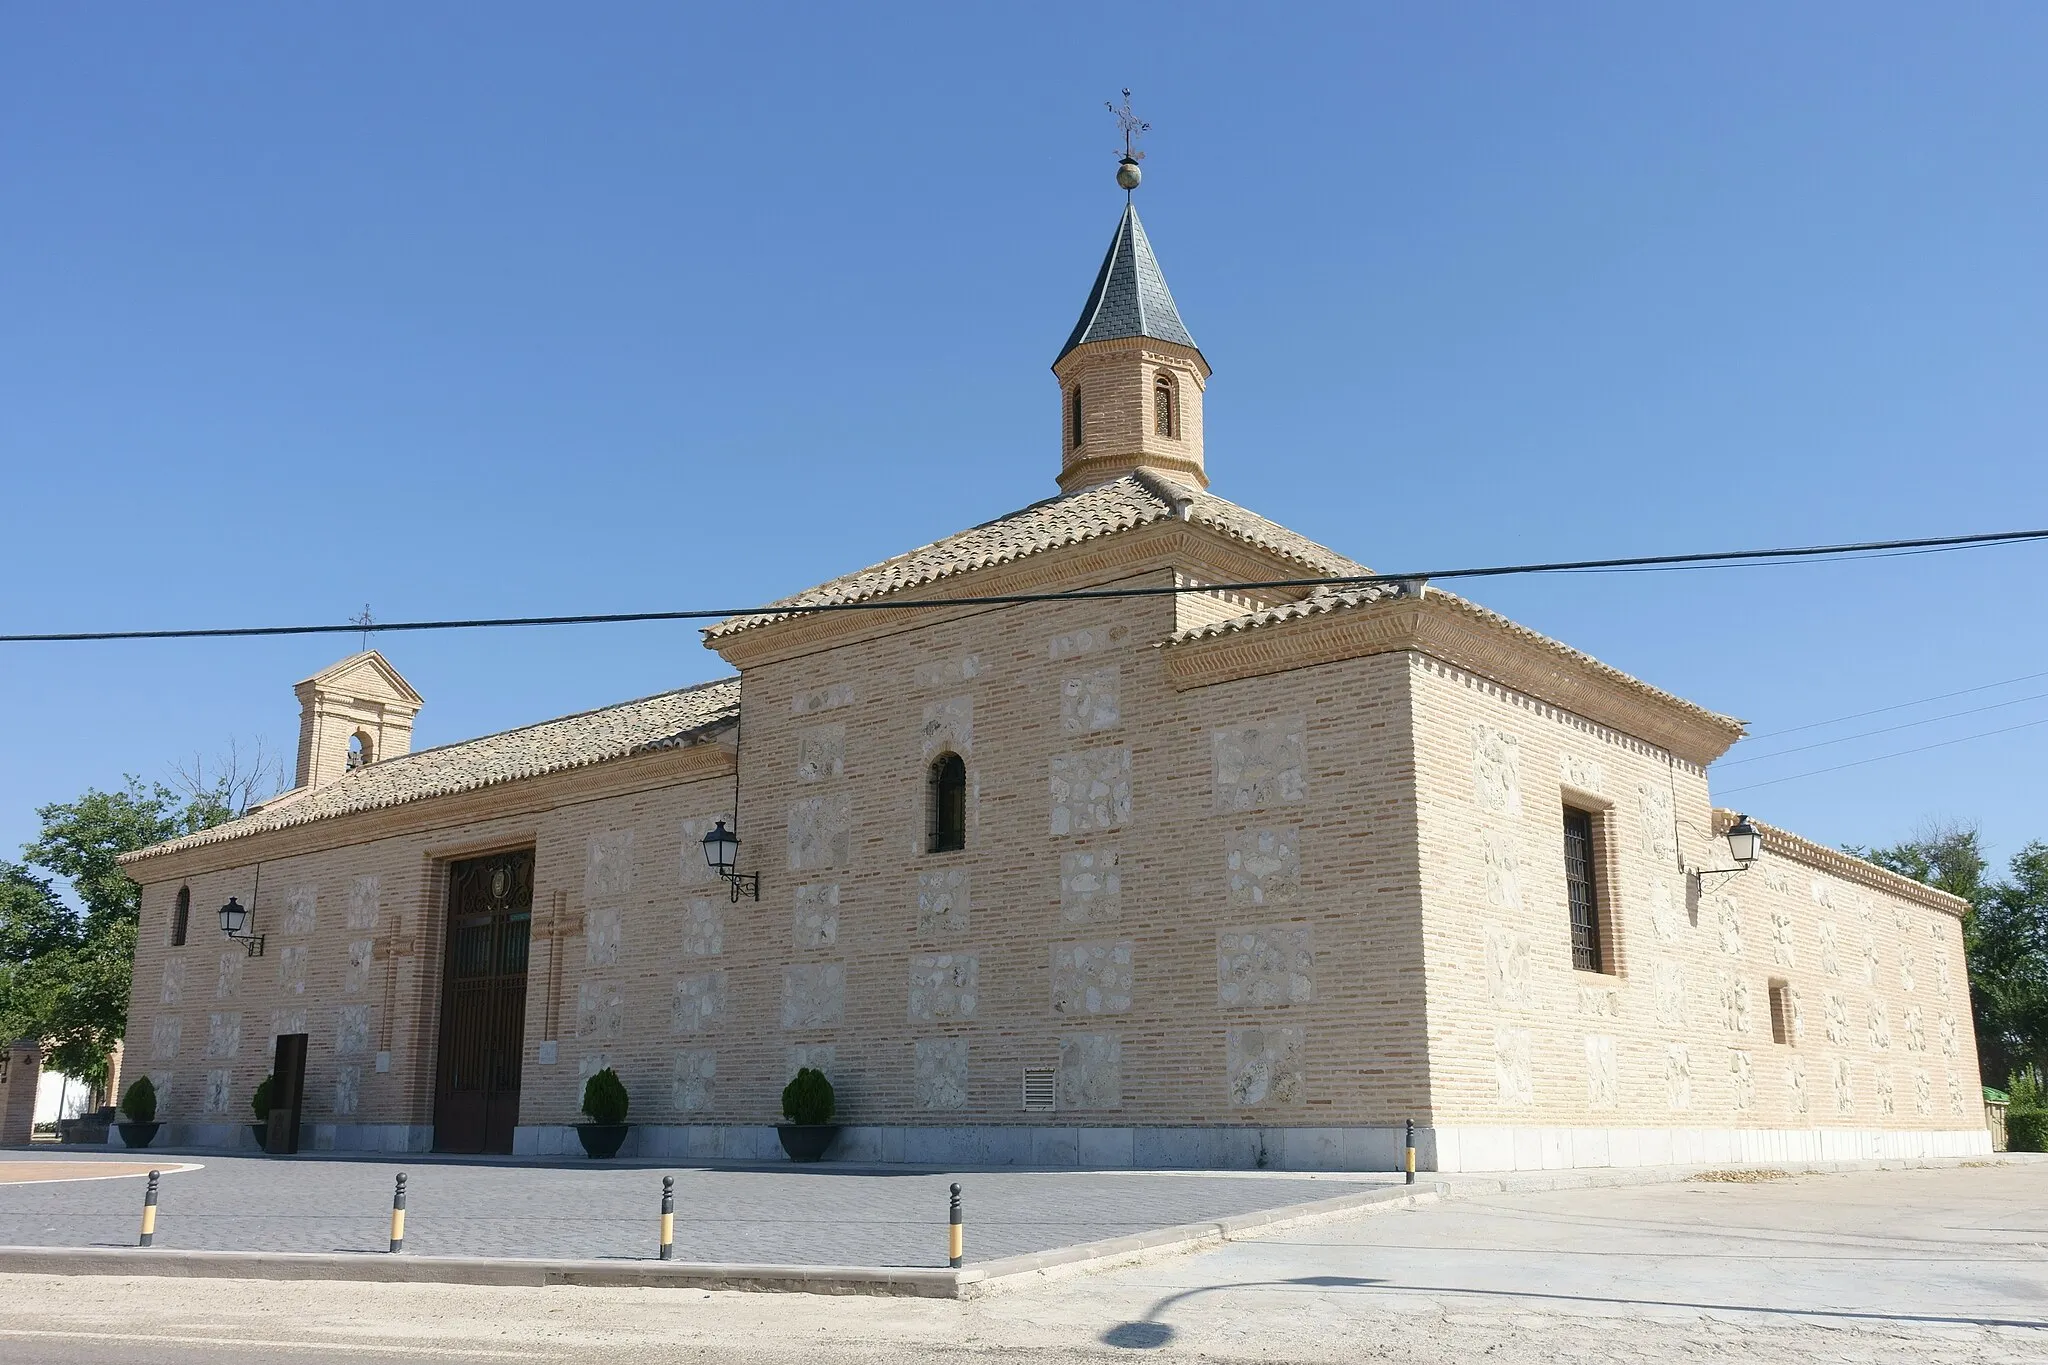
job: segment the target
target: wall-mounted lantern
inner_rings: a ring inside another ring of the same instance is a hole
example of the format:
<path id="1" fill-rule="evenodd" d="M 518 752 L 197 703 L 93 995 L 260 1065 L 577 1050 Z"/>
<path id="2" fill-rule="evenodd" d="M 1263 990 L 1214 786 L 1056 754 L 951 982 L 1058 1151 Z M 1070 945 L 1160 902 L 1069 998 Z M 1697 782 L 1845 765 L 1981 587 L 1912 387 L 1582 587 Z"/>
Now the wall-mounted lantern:
<path id="1" fill-rule="evenodd" d="M 1710 875 L 1733 876 L 1748 870 L 1760 857 L 1762 841 L 1760 831 L 1748 820 L 1746 815 L 1738 814 L 1736 821 L 1724 832 L 1731 859 L 1737 865 L 1731 868 L 1695 870 L 1692 875 L 1697 883 L 1703 887 L 1705 877 Z"/>
<path id="2" fill-rule="evenodd" d="M 757 902 L 760 897 L 759 874 L 743 874 L 735 871 L 738 849 L 740 840 L 737 834 L 728 829 L 723 819 L 718 819 L 713 830 L 705 835 L 702 842 L 708 866 L 722 879 L 729 883 L 731 899 L 735 903 L 741 900 L 744 892 Z"/>
<path id="3" fill-rule="evenodd" d="M 221 906 L 218 913 L 222 932 L 229 939 L 243 944 L 249 957 L 263 956 L 264 952 L 265 936 L 249 932 L 250 912 L 232 895 L 226 904 Z"/>

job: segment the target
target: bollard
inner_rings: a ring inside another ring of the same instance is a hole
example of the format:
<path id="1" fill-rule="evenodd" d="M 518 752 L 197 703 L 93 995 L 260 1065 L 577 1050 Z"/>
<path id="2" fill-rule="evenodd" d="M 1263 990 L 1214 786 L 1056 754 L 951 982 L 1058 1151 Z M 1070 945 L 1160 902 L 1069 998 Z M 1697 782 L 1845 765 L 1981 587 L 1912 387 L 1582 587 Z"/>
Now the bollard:
<path id="1" fill-rule="evenodd" d="M 1414 1185 L 1416 1177 L 1416 1154 L 1413 1119 L 1408 1119 L 1406 1123 L 1405 1154 L 1405 1184 Z"/>
<path id="2" fill-rule="evenodd" d="M 659 1244 L 659 1258 L 664 1261 L 673 1259 L 673 1234 L 674 1228 L 673 1177 L 664 1177 L 662 1183 Z"/>
<path id="3" fill-rule="evenodd" d="M 392 1206 L 389 1247 L 389 1253 L 401 1253 L 404 1245 L 406 1211 L 406 1175 L 400 1172 L 396 1177 L 395 1189 Z"/>
<path id="4" fill-rule="evenodd" d="M 963 1234 L 961 1198 L 961 1187 L 957 1182 L 950 1186 L 949 1239 L 949 1265 L 954 1268 L 961 1267 L 963 1260 L 964 1241 Z"/>
<path id="5" fill-rule="evenodd" d="M 160 1171 L 153 1169 L 149 1170 L 138 1245 L 142 1247 L 152 1247 L 158 1202 Z"/>

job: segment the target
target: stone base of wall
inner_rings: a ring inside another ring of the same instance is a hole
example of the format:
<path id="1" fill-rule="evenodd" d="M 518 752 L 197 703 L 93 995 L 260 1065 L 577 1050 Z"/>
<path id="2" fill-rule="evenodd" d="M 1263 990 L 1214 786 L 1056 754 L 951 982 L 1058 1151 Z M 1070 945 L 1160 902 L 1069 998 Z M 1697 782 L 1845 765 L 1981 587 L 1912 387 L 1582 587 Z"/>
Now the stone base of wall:
<path id="1" fill-rule="evenodd" d="M 378 1124 L 344 1124 L 301 1122 L 300 1152 L 424 1153 L 432 1150 L 432 1125 Z M 249 1123 L 207 1123 L 166 1121 L 154 1145 L 166 1148 L 201 1148 L 255 1154 L 259 1152 Z M 117 1129 L 109 1132 L 108 1146 L 118 1149 L 124 1147 Z"/>
<path id="2" fill-rule="evenodd" d="M 1418 1163 L 1421 1168 L 1449 1172 L 1514 1171 L 1586 1168 L 1864 1160 L 1987 1155 L 1993 1150 L 1987 1129 L 1922 1130 L 1661 1128 L 1599 1128 L 1448 1126 L 1417 1130 Z"/>

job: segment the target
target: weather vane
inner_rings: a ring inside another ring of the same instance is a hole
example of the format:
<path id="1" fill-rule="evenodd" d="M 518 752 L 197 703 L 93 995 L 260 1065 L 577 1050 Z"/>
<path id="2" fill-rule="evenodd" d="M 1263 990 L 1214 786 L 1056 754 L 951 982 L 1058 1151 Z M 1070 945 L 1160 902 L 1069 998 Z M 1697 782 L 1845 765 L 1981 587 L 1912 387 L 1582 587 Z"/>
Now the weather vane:
<path id="1" fill-rule="evenodd" d="M 1135 139 L 1150 131 L 1151 125 L 1137 117 L 1132 111 L 1129 88 L 1122 88 L 1124 103 L 1121 109 L 1106 101 L 1104 106 L 1115 116 L 1124 140 L 1124 146 L 1117 174 L 1117 183 L 1128 192 L 1134 190 L 1142 180 L 1142 174 L 1139 165 L 1145 154 L 1136 148 Z"/>
<path id="2" fill-rule="evenodd" d="M 367 602 L 359 615 L 349 618 L 348 624 L 355 626 L 362 632 L 361 641 L 361 648 L 366 651 L 368 647 L 368 636 L 374 624 L 370 606 Z"/>

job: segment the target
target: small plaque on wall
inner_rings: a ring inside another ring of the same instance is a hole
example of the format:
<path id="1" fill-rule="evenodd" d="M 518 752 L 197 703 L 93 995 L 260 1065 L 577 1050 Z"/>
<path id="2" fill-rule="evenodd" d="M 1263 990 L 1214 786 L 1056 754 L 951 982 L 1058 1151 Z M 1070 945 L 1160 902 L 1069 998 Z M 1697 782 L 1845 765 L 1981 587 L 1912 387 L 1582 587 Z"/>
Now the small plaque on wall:
<path id="1" fill-rule="evenodd" d="M 387 1051 L 378 1051 L 375 1056 L 374 1066 L 377 1073 L 388 1073 L 391 1068 L 391 1053 Z"/>
<path id="2" fill-rule="evenodd" d="M 546 1040 L 539 1043 L 537 1061 L 539 1065 L 555 1065 L 558 1058 L 558 1042 L 554 1040 Z"/>

